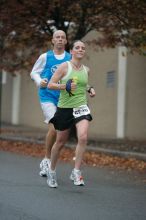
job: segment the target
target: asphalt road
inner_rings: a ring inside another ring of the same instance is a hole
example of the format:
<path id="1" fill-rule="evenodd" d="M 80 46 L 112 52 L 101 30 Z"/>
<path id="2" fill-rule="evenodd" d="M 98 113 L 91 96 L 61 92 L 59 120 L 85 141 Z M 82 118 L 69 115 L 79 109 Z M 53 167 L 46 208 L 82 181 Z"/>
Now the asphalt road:
<path id="1" fill-rule="evenodd" d="M 60 162 L 57 169 L 59 187 L 56 189 L 49 188 L 46 183 L 46 178 L 42 178 L 38 175 L 40 159 L 32 157 L 19 155 L 0 151 L 0 220 L 80 220 L 129 220 L 146 220 L 146 175 L 134 172 L 120 171 L 116 169 L 85 167 L 83 169 L 84 177 L 86 186 L 80 187 L 75 186 L 70 182 L 69 177 L 72 168 L 72 164 Z"/>

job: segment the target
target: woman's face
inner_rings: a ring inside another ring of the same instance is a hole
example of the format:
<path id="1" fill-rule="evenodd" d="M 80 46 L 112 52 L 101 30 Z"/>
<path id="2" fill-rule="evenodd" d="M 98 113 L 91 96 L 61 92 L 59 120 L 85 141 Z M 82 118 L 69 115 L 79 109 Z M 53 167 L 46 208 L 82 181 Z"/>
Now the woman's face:
<path id="1" fill-rule="evenodd" d="M 83 42 L 79 41 L 75 42 L 72 51 L 71 49 L 71 53 L 75 58 L 82 59 L 84 57 L 85 53 L 85 44 Z"/>

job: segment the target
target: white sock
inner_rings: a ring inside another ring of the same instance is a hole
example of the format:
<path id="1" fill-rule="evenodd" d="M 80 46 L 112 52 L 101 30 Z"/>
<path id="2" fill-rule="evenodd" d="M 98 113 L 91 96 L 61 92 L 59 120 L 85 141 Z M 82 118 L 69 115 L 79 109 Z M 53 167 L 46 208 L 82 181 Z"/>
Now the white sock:
<path id="1" fill-rule="evenodd" d="M 50 158 L 46 158 L 47 161 L 50 162 Z"/>
<path id="2" fill-rule="evenodd" d="M 76 173 L 80 171 L 79 169 L 74 168 L 74 172 Z"/>
<path id="3" fill-rule="evenodd" d="M 56 169 L 54 170 L 51 169 L 51 166 L 50 167 L 49 170 L 51 173 L 55 173 L 56 172 Z M 51 164 L 50 164 L 51 165 Z"/>
<path id="4" fill-rule="evenodd" d="M 46 160 L 50 160 L 51 159 L 47 157 L 43 158 Z"/>

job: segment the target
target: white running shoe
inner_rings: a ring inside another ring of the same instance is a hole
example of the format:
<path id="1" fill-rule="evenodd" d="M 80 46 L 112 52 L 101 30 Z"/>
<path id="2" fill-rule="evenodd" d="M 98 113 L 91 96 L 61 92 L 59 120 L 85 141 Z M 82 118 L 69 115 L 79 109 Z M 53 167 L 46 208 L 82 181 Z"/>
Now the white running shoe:
<path id="1" fill-rule="evenodd" d="M 50 171 L 50 170 L 49 168 L 48 174 L 47 183 L 49 186 L 49 187 L 53 188 L 57 188 L 58 186 L 57 182 L 56 171 Z"/>
<path id="2" fill-rule="evenodd" d="M 45 158 L 41 161 L 40 166 L 41 172 L 40 170 L 39 174 L 41 177 L 46 177 L 47 176 L 50 163 L 50 159 L 46 158 Z"/>
<path id="3" fill-rule="evenodd" d="M 83 178 L 81 174 L 81 171 L 80 170 L 76 171 L 73 170 L 75 169 L 73 169 L 70 176 L 70 180 L 74 181 L 74 185 L 79 186 L 84 186 L 85 184 Z"/>

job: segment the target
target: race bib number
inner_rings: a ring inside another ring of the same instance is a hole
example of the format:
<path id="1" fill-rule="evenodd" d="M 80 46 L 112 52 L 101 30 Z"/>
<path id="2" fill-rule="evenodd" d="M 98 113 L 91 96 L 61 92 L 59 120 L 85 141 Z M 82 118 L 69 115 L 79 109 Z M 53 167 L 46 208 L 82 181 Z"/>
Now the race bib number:
<path id="1" fill-rule="evenodd" d="M 87 105 L 83 105 L 77 108 L 73 108 L 73 116 L 76 118 L 81 117 L 81 116 L 90 114 L 90 111 Z"/>

